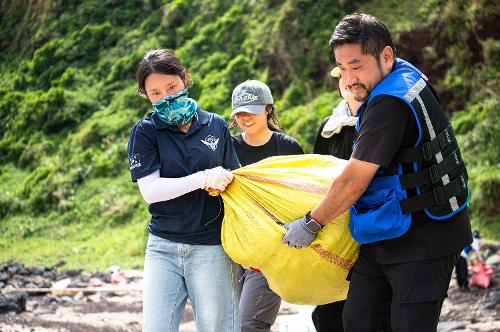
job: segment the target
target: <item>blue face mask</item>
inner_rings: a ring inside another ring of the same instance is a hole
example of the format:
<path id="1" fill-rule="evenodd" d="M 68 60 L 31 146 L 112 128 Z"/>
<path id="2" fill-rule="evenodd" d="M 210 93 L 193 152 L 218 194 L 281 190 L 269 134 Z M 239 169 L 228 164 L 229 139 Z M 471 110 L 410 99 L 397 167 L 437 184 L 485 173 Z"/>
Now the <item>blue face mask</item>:
<path id="1" fill-rule="evenodd" d="M 186 88 L 178 93 L 165 97 L 154 103 L 152 105 L 161 120 L 170 125 L 177 126 L 185 124 L 192 120 L 197 110 L 197 105 L 196 101 L 188 97 L 188 92 Z"/>

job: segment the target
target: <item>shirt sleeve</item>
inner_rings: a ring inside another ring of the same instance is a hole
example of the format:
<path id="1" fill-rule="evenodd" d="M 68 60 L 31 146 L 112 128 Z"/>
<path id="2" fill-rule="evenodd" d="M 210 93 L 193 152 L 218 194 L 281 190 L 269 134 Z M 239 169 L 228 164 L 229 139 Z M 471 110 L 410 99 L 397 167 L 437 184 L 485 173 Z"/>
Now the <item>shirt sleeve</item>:
<path id="1" fill-rule="evenodd" d="M 204 172 L 202 171 L 197 172 L 184 177 L 176 178 L 164 178 L 160 177 L 160 171 L 157 170 L 151 174 L 141 178 L 137 179 L 137 181 L 142 197 L 149 204 L 155 203 L 157 202 L 170 200 L 181 196 L 185 194 L 201 188 L 203 182 Z"/>
<path id="2" fill-rule="evenodd" d="M 278 133 L 277 137 L 276 135 L 278 145 L 278 149 L 277 154 L 280 155 L 295 155 L 304 154 L 304 153 L 303 149 L 298 141 L 290 136 L 287 135 L 283 133 Z"/>
<path id="3" fill-rule="evenodd" d="M 356 159 L 376 164 L 387 168 L 391 163 L 399 149 L 404 146 L 411 146 L 409 140 L 409 132 L 412 127 L 416 127 L 416 123 L 411 108 L 403 101 L 397 98 L 389 96 L 378 96 L 365 111 L 361 122 L 358 136 L 352 157 Z"/>
<path id="4" fill-rule="evenodd" d="M 227 124 L 226 125 L 224 121 L 224 154 L 223 163 L 222 167 L 226 169 L 233 170 L 240 168 L 241 166 L 237 156 Z"/>
<path id="5" fill-rule="evenodd" d="M 153 128 L 149 128 L 148 125 L 140 121 L 133 128 L 130 134 L 128 144 L 128 151 L 129 165 L 132 181 L 135 182 L 140 178 L 153 173 L 160 168 L 160 159 L 158 149 L 154 135 Z"/>
<path id="6" fill-rule="evenodd" d="M 293 146 L 293 154 L 298 155 L 300 154 L 304 154 L 304 151 L 302 147 L 298 141 L 295 141 L 295 144 Z"/>
<path id="7" fill-rule="evenodd" d="M 313 153 L 318 154 L 329 154 L 329 150 L 328 152 L 326 148 L 327 146 L 327 141 L 321 134 L 325 125 L 329 118 L 330 117 L 326 117 L 323 121 L 318 130 L 314 144 L 313 151 Z"/>

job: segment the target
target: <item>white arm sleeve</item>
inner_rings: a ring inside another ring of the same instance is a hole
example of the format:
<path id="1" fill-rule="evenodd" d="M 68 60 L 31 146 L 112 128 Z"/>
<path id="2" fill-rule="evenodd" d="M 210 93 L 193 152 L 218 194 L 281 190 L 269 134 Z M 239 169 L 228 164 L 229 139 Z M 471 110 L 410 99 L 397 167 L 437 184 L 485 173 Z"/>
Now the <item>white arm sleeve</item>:
<path id="1" fill-rule="evenodd" d="M 195 190 L 202 188 L 203 178 L 203 171 L 198 172 L 181 178 L 164 178 L 160 177 L 160 171 L 158 170 L 137 180 L 141 195 L 145 201 L 149 204 L 173 199 Z"/>

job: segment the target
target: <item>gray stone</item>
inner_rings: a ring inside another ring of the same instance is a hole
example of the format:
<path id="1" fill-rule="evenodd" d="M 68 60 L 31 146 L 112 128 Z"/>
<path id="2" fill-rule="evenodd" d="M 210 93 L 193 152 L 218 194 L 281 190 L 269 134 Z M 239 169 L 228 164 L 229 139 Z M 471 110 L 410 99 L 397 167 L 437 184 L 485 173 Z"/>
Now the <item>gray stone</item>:
<path id="1" fill-rule="evenodd" d="M 484 309 L 491 310 L 491 309 L 495 309 L 500 303 L 500 291 L 493 291 L 495 292 L 491 292 L 488 297 L 488 301 L 484 307 Z"/>
<path id="2" fill-rule="evenodd" d="M 0 294 L 0 313 L 7 313 L 11 312 L 20 313 L 26 310 L 26 306 L 27 294 L 23 293 L 17 293 L 13 294 Z"/>
<path id="3" fill-rule="evenodd" d="M 440 332 L 447 332 L 460 330 L 465 328 L 466 327 L 464 323 L 455 321 L 450 321 L 448 322 L 439 322 L 438 324 L 437 331 Z"/>
<path id="4" fill-rule="evenodd" d="M 500 264 L 500 255 L 498 254 L 494 254 L 486 259 L 485 263 L 490 266 Z"/>

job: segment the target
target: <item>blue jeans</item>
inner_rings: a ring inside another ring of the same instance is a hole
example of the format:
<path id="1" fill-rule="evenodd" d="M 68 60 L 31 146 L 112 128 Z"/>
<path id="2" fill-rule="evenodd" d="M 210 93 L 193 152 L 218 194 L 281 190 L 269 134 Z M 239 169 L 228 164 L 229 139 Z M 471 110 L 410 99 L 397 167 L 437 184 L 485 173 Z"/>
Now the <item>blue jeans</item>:
<path id="1" fill-rule="evenodd" d="M 150 234 L 148 240 L 145 258 L 144 272 L 143 313 L 144 321 L 143 332 L 178 331 L 187 298 L 191 301 L 197 332 L 231 332 L 240 330 L 239 313 L 239 300 L 237 276 L 237 265 L 231 261 L 220 245 L 193 245 L 172 242 L 154 235 Z"/>

